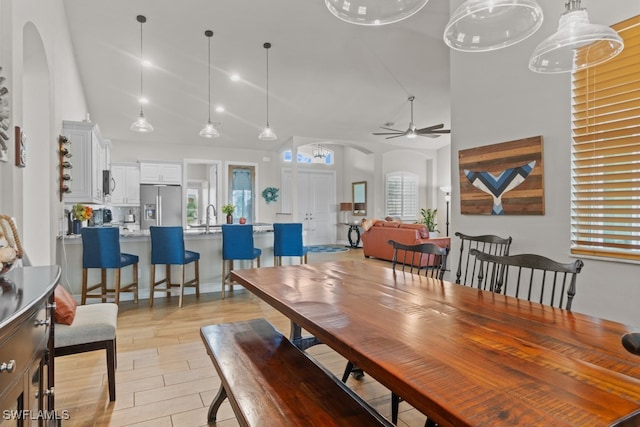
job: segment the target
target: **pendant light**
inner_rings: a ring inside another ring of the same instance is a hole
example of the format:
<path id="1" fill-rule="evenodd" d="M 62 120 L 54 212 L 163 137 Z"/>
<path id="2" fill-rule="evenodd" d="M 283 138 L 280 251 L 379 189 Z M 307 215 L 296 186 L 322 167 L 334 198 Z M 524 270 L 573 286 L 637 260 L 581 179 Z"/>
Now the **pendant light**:
<path id="1" fill-rule="evenodd" d="M 543 21 L 543 10 L 535 0 L 467 0 L 454 12 L 445 28 L 444 35 L 444 41 L 452 49 L 469 52 L 483 52 L 495 50 L 513 45 L 529 37 L 539 29 Z"/>
<path id="2" fill-rule="evenodd" d="M 607 26 L 590 23 L 586 9 L 581 8 L 581 0 L 569 0 L 566 4 L 566 11 L 561 15 L 557 32 L 546 39 L 536 47 L 529 61 L 529 68 L 533 71 L 540 73 L 556 73 L 569 72 L 599 64 L 611 59 L 622 51 L 625 44 L 616 31 Z"/>
<path id="3" fill-rule="evenodd" d="M 147 122 L 144 115 L 143 110 L 142 104 L 146 101 L 143 94 L 143 63 L 142 24 L 146 22 L 146 17 L 142 15 L 138 15 L 136 19 L 140 24 L 140 95 L 140 114 L 137 120 L 132 124 L 130 128 L 132 131 L 144 133 L 153 131 L 153 128 L 150 123 Z"/>
<path id="4" fill-rule="evenodd" d="M 266 52 L 266 114 L 267 118 L 266 122 L 266 126 L 263 131 L 259 134 L 258 138 L 261 140 L 265 140 L 269 141 L 277 139 L 277 136 L 270 127 L 269 122 L 269 71 L 268 52 L 271 47 L 271 43 L 267 42 L 263 44 Z"/>
<path id="5" fill-rule="evenodd" d="M 205 35 L 208 39 L 208 121 L 206 125 L 199 133 L 200 137 L 211 138 L 216 138 L 220 136 L 219 132 L 214 126 L 211 120 L 211 39 L 214 33 L 210 30 L 206 30 Z"/>
<path id="6" fill-rule="evenodd" d="M 400 21 L 411 16 L 419 11 L 427 4 L 428 0 L 396 0 L 392 1 L 388 0 L 325 0 L 325 3 L 330 12 L 341 20 L 354 24 L 375 26 L 388 24 Z"/>

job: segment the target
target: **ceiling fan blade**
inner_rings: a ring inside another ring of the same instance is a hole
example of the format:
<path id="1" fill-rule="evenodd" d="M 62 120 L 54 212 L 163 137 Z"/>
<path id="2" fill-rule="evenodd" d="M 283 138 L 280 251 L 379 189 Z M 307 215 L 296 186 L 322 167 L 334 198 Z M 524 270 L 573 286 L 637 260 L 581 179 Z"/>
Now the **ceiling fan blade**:
<path id="1" fill-rule="evenodd" d="M 397 135 L 388 137 L 384 139 L 389 139 L 396 138 L 404 136 L 404 133 Z"/>
<path id="2" fill-rule="evenodd" d="M 401 132 L 401 133 L 405 131 L 401 130 L 395 129 L 389 127 L 381 126 L 380 127 L 381 129 L 390 130 L 396 132 Z"/>
<path id="3" fill-rule="evenodd" d="M 419 132 L 424 132 L 433 130 L 440 129 L 444 127 L 444 124 L 439 124 L 435 125 L 419 129 L 416 130 L 416 132 L 421 133 Z"/>
<path id="4" fill-rule="evenodd" d="M 437 130 L 426 132 L 429 134 L 448 134 L 452 131 L 448 129 L 443 129 L 441 130 Z"/>
<path id="5" fill-rule="evenodd" d="M 372 135 L 396 135 L 400 134 L 401 135 L 405 133 L 403 132 L 389 132 L 385 133 L 372 133 Z"/>
<path id="6" fill-rule="evenodd" d="M 419 136 L 433 138 L 438 138 L 442 135 L 434 133 L 433 133 L 429 133 L 425 134 L 418 134 Z"/>

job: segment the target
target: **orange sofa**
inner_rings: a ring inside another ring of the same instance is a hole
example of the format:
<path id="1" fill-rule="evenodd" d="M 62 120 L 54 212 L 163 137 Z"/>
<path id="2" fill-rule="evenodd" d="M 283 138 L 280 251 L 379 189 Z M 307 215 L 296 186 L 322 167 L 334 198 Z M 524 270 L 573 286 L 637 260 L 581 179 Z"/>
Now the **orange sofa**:
<path id="1" fill-rule="evenodd" d="M 373 257 L 391 261 L 393 258 L 393 247 L 387 243 L 390 239 L 403 244 L 413 245 L 423 243 L 433 243 L 441 247 L 450 247 L 450 237 L 445 237 L 429 238 L 429 233 L 425 225 L 421 224 L 401 223 L 400 222 L 379 220 L 369 224 L 363 221 L 363 232 L 361 237 L 363 244 L 363 253 L 366 258 Z"/>

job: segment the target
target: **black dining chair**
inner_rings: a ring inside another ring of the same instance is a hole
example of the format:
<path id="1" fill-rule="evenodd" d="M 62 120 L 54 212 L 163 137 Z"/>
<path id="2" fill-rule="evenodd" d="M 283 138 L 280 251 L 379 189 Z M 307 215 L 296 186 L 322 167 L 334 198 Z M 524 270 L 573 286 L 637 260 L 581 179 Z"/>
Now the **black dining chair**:
<path id="1" fill-rule="evenodd" d="M 546 305 L 571 310 L 572 302 L 576 292 L 576 285 L 577 277 L 584 265 L 583 261 L 578 259 L 570 263 L 560 263 L 540 255 L 532 254 L 524 254 L 501 256 L 489 254 L 473 249 L 469 252 L 480 261 L 480 267 L 477 279 L 477 288 L 486 290 L 536 302 Z"/>
<path id="2" fill-rule="evenodd" d="M 392 260 L 392 267 L 394 271 L 399 270 L 420 275 L 422 271 L 425 276 L 442 280 L 446 267 L 446 263 L 449 247 L 444 248 L 432 243 L 425 243 L 413 245 L 406 245 L 389 239 L 388 244 L 394 247 L 394 254 Z"/>
<path id="3" fill-rule="evenodd" d="M 460 250 L 457 269 L 455 283 L 469 286 L 473 286 L 474 277 L 477 277 L 479 262 L 470 252 L 473 249 L 489 254 L 501 256 L 509 255 L 510 246 L 512 242 L 512 237 L 504 238 L 494 235 L 489 235 L 471 236 L 458 232 L 454 234 L 460 238 Z"/>
<path id="4" fill-rule="evenodd" d="M 447 256 L 449 252 L 449 247 L 441 247 L 432 243 L 425 243 L 414 245 L 406 245 L 389 239 L 388 244 L 394 247 L 394 252 L 392 260 L 392 267 L 394 272 L 399 271 L 412 274 L 420 275 L 422 274 L 427 277 L 442 280 L 446 267 Z M 342 376 L 342 382 L 346 382 L 351 372 L 357 380 L 363 376 L 362 370 L 349 361 Z M 392 423 L 397 424 L 398 419 L 399 405 L 403 399 L 397 394 L 392 392 L 391 403 L 392 401 Z M 427 418 L 426 426 L 434 426 L 437 425 Z"/>

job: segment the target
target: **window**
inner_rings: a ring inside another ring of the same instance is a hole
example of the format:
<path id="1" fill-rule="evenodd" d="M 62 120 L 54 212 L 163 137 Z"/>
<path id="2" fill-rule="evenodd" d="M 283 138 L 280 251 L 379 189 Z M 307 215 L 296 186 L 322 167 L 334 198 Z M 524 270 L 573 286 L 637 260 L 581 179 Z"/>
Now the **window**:
<path id="1" fill-rule="evenodd" d="M 600 65 L 577 71 L 573 75 L 573 93 L 572 211 L 571 222 L 572 242 L 571 252 L 577 254 L 640 260 L 640 15 L 612 26 L 624 40 L 625 48 L 618 56 Z"/>
<path id="2" fill-rule="evenodd" d="M 409 172 L 399 171 L 386 174 L 386 215 L 400 218 L 404 221 L 416 220 L 418 211 L 418 175 Z"/>
<path id="3" fill-rule="evenodd" d="M 186 197 L 185 206 L 187 225 L 192 226 L 202 225 L 206 223 L 207 213 L 207 207 L 214 204 L 214 208 L 209 211 L 209 220 L 210 224 L 216 224 L 217 219 L 214 213 L 216 212 L 218 179 L 217 173 L 218 169 L 218 164 L 210 162 L 195 160 L 186 160 L 185 164 L 187 176 L 186 187 Z"/>
<path id="4" fill-rule="evenodd" d="M 297 163 L 333 165 L 334 161 L 334 151 L 329 149 L 324 146 L 312 146 L 298 146 Z M 283 161 L 291 163 L 293 158 L 291 149 L 283 152 Z"/>
<path id="5" fill-rule="evenodd" d="M 254 223 L 254 205 L 255 183 L 255 166 L 235 165 L 229 165 L 229 187 L 230 203 L 235 206 L 234 217 L 234 223 L 241 217 L 245 217 L 248 223 Z"/>

